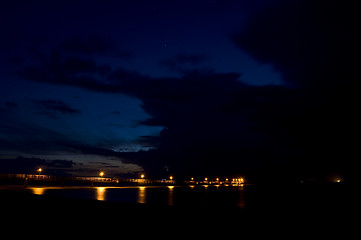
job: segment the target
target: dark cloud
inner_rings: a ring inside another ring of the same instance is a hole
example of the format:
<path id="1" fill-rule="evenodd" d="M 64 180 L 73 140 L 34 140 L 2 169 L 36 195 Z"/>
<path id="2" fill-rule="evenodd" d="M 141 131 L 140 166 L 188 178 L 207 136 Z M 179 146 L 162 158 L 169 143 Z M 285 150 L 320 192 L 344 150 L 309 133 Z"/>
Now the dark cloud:
<path id="1" fill-rule="evenodd" d="M 251 18 L 244 31 L 234 35 L 233 40 L 239 47 L 247 51 L 261 62 L 270 63 L 282 73 L 288 86 L 298 89 L 299 99 L 292 103 L 289 98 L 284 99 L 290 104 L 290 108 L 285 112 L 289 116 L 298 116 L 294 122 L 290 121 L 283 122 L 288 125 L 295 124 L 294 128 L 288 130 L 298 141 L 298 150 L 292 150 L 304 156 L 303 160 L 309 171 L 322 172 L 322 166 L 329 171 L 343 171 L 353 164 L 351 158 L 356 148 L 353 140 L 347 135 L 358 127 L 356 112 L 358 92 L 355 87 L 357 83 L 356 77 L 359 70 L 356 59 L 360 52 L 359 42 L 360 38 L 356 31 L 360 18 L 355 3 L 348 1 L 340 3 L 319 0 L 317 1 L 281 1 L 272 7 L 268 8 Z M 276 128 L 278 133 L 282 132 Z"/>
<path id="2" fill-rule="evenodd" d="M 75 164 L 72 160 L 49 160 L 38 158 L 27 158 L 18 156 L 20 157 L 12 159 L 0 159 L 0 168 L 1 173 L 22 173 L 35 174 L 37 169 L 40 167 L 46 169 L 46 174 L 55 175 L 69 175 L 72 169 Z"/>
<path id="3" fill-rule="evenodd" d="M 13 58 L 20 58 L 17 65 L 12 64 L 9 71 L 18 76 L 38 82 L 45 82 L 53 84 L 59 84 L 77 86 L 95 90 L 102 87 L 99 91 L 103 90 L 108 92 L 113 91 L 104 85 L 98 83 L 107 78 L 109 73 L 113 71 L 111 65 L 114 61 L 124 60 L 128 61 L 133 57 L 132 53 L 126 50 L 122 50 L 113 42 L 101 36 L 96 35 L 88 37 L 82 36 L 72 37 L 68 35 L 63 41 L 53 41 L 51 46 L 47 43 L 29 39 L 23 43 L 19 43 L 15 49 L 9 50 L 8 55 Z"/>
<path id="4" fill-rule="evenodd" d="M 2 104 L 4 105 L 0 105 L 0 112 L 4 114 L 9 113 L 18 108 L 18 104 L 16 102 L 10 101 L 6 101 Z"/>
<path id="5" fill-rule="evenodd" d="M 113 70 L 109 65 L 102 64 L 98 64 L 94 61 L 88 58 L 63 57 L 59 54 L 54 53 L 50 56 L 47 62 L 35 66 L 27 67 L 22 71 L 15 73 L 20 77 L 37 82 L 41 82 L 58 85 L 65 85 L 83 88 L 89 90 L 98 92 L 115 93 L 125 91 L 130 91 L 141 81 L 146 77 L 141 76 L 139 73 L 122 69 Z"/>
<path id="6" fill-rule="evenodd" d="M 71 136 L 69 137 L 57 131 L 39 125 L 32 122 L 27 119 L 22 119 L 18 120 L 10 118 L 0 122 L 0 132 L 2 133 L 0 136 L 0 150 L 3 152 L 16 152 L 20 154 L 30 154 L 34 155 L 43 154 L 48 155 L 61 153 L 66 152 L 72 152 L 73 150 L 66 147 L 61 143 L 68 142 L 73 142 L 75 141 Z"/>
<path id="7" fill-rule="evenodd" d="M 61 71 L 66 74 L 80 74 L 84 73 L 95 74 L 101 71 L 102 71 L 101 67 L 98 68 L 95 64 L 95 62 L 91 60 L 72 57 L 69 57 L 64 60 L 62 66 L 59 66 Z"/>
<path id="8" fill-rule="evenodd" d="M 170 71 L 173 72 L 182 73 L 182 74 L 190 72 L 197 68 L 197 69 L 203 64 L 206 59 L 205 55 L 199 54 L 179 54 L 175 56 L 174 57 L 165 59 L 159 62 L 160 65 L 166 68 Z"/>
<path id="9" fill-rule="evenodd" d="M 126 126 L 124 124 L 112 123 L 108 123 L 107 126 L 112 127 L 124 128 Z"/>
<path id="10" fill-rule="evenodd" d="M 175 78 L 153 78 L 123 68 L 113 69 L 110 65 L 102 64 L 83 56 L 70 56 L 53 53 L 47 62 L 25 68 L 19 75 L 33 81 L 72 86 L 104 93 L 120 93 L 140 99 L 144 110 L 149 114 L 149 118 L 138 123 L 139 125 L 164 127 L 159 137 L 140 137 L 137 141 L 145 146 L 159 145 L 155 150 L 132 152 L 116 152 L 112 150 L 76 142 L 62 142 L 63 146 L 88 154 L 111 156 L 141 165 L 154 176 L 165 169 L 173 173 L 186 175 L 199 174 L 217 175 L 242 173 L 275 179 L 279 176 L 301 176 L 313 173 L 339 171 L 344 172 L 350 162 L 343 159 L 349 159 L 357 148 L 348 135 L 353 132 L 357 123 L 355 113 L 357 108 L 354 84 L 358 74 L 353 56 L 358 48 L 358 37 L 354 35 L 357 16 L 354 9 L 343 2 L 339 7 L 330 2 L 320 1 L 289 1 L 280 3 L 261 12 L 250 20 L 244 31 L 234 35 L 232 39 L 238 46 L 251 54 L 260 61 L 272 64 L 283 74 L 287 84 L 283 86 L 249 86 L 239 81 L 240 73 L 223 73 L 203 72 L 194 70 L 204 62 L 203 56 L 182 54 L 160 63 L 171 71 L 187 70 L 183 77 Z M 72 45 L 67 47 L 67 51 L 77 52 L 77 43 Z M 92 52 L 79 46 L 78 53 Z M 98 45 L 96 52 L 103 52 L 102 47 Z"/>
<path id="11" fill-rule="evenodd" d="M 118 116 L 119 115 L 121 115 L 121 112 L 117 110 L 113 110 L 115 111 L 110 112 L 110 114 Z"/>
<path id="12" fill-rule="evenodd" d="M 123 163 L 134 163 L 138 164 L 139 163 L 137 159 L 135 158 L 127 158 L 128 154 L 125 152 L 116 151 L 102 147 L 100 147 L 84 143 L 78 142 L 63 141 L 58 144 L 74 151 L 79 152 L 85 155 L 95 155 L 107 157 L 114 157 L 119 160 Z M 136 152 L 133 154 L 137 154 Z"/>
<path id="13" fill-rule="evenodd" d="M 100 147 L 76 143 L 61 143 L 65 146 L 83 153 L 105 156 L 115 156 L 124 161 L 139 164 L 155 176 L 166 166 L 174 173 L 186 175 L 197 174 L 211 174 L 215 175 L 224 174 L 249 173 L 263 168 L 270 169 L 275 166 L 289 167 L 301 164 L 301 160 L 314 149 L 316 141 L 306 142 L 309 134 L 319 126 L 308 118 L 316 111 L 315 107 L 309 108 L 313 103 L 307 96 L 305 92 L 280 86 L 276 87 L 270 86 L 260 87 L 248 86 L 239 81 L 241 75 L 237 73 L 205 73 L 194 71 L 180 78 L 152 78 L 123 69 L 109 70 L 101 78 L 97 72 L 98 67 L 95 63 L 90 68 L 95 71 L 86 70 L 90 74 L 85 78 L 80 74 L 88 68 L 80 67 L 73 71 L 65 70 L 65 63 L 53 61 L 49 65 L 33 67 L 33 71 L 45 73 L 41 79 L 30 73 L 28 68 L 25 72 L 24 77 L 31 80 L 78 87 L 93 91 L 124 94 L 141 99 L 142 107 L 151 117 L 146 120 L 142 121 L 137 124 L 152 126 L 163 126 L 164 130 L 160 134 L 160 138 L 154 139 L 141 138 L 137 141 L 145 146 L 158 146 L 158 148 L 148 151 L 128 152 L 122 151 L 118 152 Z M 304 152 L 305 144 L 309 150 Z M 325 131 L 316 135 L 321 136 Z"/>
<path id="14" fill-rule="evenodd" d="M 70 106 L 64 102 L 60 100 L 50 99 L 43 99 L 37 100 L 33 99 L 29 99 L 30 102 L 35 106 L 36 110 L 36 114 L 49 116 L 50 117 L 55 117 L 55 118 L 59 116 L 59 114 L 65 114 L 70 115 L 77 114 L 81 113 L 81 111 Z"/>
<path id="15" fill-rule="evenodd" d="M 136 143 L 144 147 L 145 148 L 154 149 L 152 148 L 157 148 L 159 145 L 161 140 L 160 136 L 140 136 Z"/>
<path id="16" fill-rule="evenodd" d="M 86 37 L 80 36 L 64 40 L 59 46 L 58 50 L 66 52 L 72 54 L 77 54 L 91 56 L 97 55 L 104 56 L 112 56 L 118 58 L 118 59 L 129 60 L 134 56 L 131 52 L 125 50 L 121 50 L 110 40 L 105 39 L 99 36 Z"/>
<path id="17" fill-rule="evenodd" d="M 295 155 L 295 150 L 301 150 L 298 146 L 302 132 L 306 127 L 298 126 L 298 122 L 305 112 L 299 105 L 303 95 L 299 91 L 281 87 L 253 87 L 242 84 L 239 80 L 240 75 L 236 73 L 224 74 L 204 74 L 195 72 L 180 78 L 162 78 L 158 79 L 144 78 L 113 78 L 113 89 L 118 89 L 119 93 L 127 94 L 141 99 L 143 108 L 151 117 L 138 124 L 165 127 L 158 137 L 141 137 L 137 142 L 149 147 L 158 146 L 158 148 L 149 151 L 129 152 L 118 152 L 85 146 L 76 147 L 84 153 L 111 156 L 117 156 L 139 164 L 144 167 L 154 175 L 166 166 L 170 170 L 179 174 L 223 174 L 243 171 L 247 172 L 251 168 L 261 164 L 283 164 L 292 158 L 294 162 L 303 157 Z"/>
<path id="18" fill-rule="evenodd" d="M 358 45 L 360 37 L 356 30 L 360 19 L 355 3 L 347 1 L 341 3 L 322 0 L 308 1 L 281 1 L 265 9 L 251 18 L 244 31 L 234 35 L 233 40 L 236 44 L 262 62 L 270 63 L 282 72 L 286 80 L 293 85 L 311 87 L 338 84 L 352 81 L 356 69 L 355 58 L 360 52 Z"/>
<path id="19" fill-rule="evenodd" d="M 66 51 L 74 53 L 87 54 L 102 54 L 107 53 L 113 51 L 114 47 L 114 45 L 109 42 L 103 41 L 105 40 L 98 37 L 89 37 L 87 38 L 79 36 L 71 39 L 68 39 L 62 42 L 60 46 L 62 48 Z"/>
<path id="20" fill-rule="evenodd" d="M 11 101 L 7 101 L 3 103 L 5 104 L 4 105 L 8 108 L 14 109 L 18 108 L 18 104 L 15 102 Z"/>

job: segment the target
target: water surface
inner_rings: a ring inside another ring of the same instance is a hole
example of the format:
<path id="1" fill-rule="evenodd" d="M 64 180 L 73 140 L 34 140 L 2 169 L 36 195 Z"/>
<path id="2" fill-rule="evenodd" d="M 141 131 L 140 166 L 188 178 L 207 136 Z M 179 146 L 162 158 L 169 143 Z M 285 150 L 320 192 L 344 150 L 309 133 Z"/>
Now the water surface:
<path id="1" fill-rule="evenodd" d="M 117 202 L 125 202 L 147 204 L 174 205 L 221 205 L 236 206 L 242 208 L 246 207 L 245 206 L 244 188 L 247 186 L 211 186 L 206 185 L 202 186 L 142 186 L 120 187 L 29 187 L 25 189 L 34 194 L 55 197 L 67 198 L 84 199 Z"/>

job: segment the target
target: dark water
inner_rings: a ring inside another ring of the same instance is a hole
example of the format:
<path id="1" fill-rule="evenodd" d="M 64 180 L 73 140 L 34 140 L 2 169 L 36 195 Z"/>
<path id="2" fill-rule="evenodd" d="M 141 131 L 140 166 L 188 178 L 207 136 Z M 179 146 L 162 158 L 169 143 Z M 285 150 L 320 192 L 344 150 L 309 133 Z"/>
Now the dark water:
<path id="1" fill-rule="evenodd" d="M 84 199 L 115 202 L 123 202 L 148 204 L 167 205 L 220 205 L 235 206 L 241 208 L 245 208 L 245 189 L 248 186 L 136 186 L 134 187 L 29 187 L 25 190 L 34 194 L 39 195 L 54 197 Z"/>
<path id="2" fill-rule="evenodd" d="M 233 186 L 198 185 L 192 186 L 143 186 L 121 187 L 34 187 L 30 186 L 26 188 L 18 187 L 18 191 L 25 192 L 50 199 L 76 199 L 97 200 L 103 202 L 137 203 L 147 205 L 170 206 L 191 206 L 196 207 L 201 206 L 218 208 L 221 207 L 230 207 L 240 209 L 274 210 L 278 211 L 281 210 L 285 212 L 296 211 L 301 212 L 312 209 L 317 211 L 322 210 L 327 212 L 338 211 L 344 211 L 355 205 L 355 188 L 344 184 L 338 184 L 278 185 L 273 185 L 261 186 L 255 185 Z M 7 191 L 1 191 L 5 194 Z"/>
<path id="3" fill-rule="evenodd" d="M 138 229 L 131 234 L 137 234 L 146 226 L 158 230 L 165 226 L 175 229 L 176 234 L 187 233 L 186 228 L 193 225 L 203 234 L 208 233 L 211 237 L 218 228 L 223 234 L 234 229 L 239 235 L 245 232 L 269 234 L 271 230 L 279 233 L 293 232 L 286 239 L 295 238 L 301 233 L 305 233 L 307 238 L 314 235 L 314 230 L 318 229 L 321 234 L 319 238 L 323 239 L 326 232 L 334 235 L 335 230 L 341 230 L 342 234 L 355 223 L 358 216 L 356 212 L 360 203 L 357 199 L 358 186 L 348 186 L 344 184 L 308 184 L 290 185 L 272 184 L 264 186 L 255 185 L 233 186 L 145 186 L 123 187 L 34 187 L 0 187 L 0 199 L 1 205 L 9 215 L 3 218 L 15 222 L 21 226 L 31 226 L 32 232 L 36 229 L 43 229 L 45 225 L 63 230 L 70 226 L 86 226 L 86 231 L 92 235 L 94 229 L 101 229 L 102 234 L 112 228 L 119 233 L 133 227 Z M 80 233 L 84 234 L 83 227 Z M 237 236 L 232 233 L 230 236 Z"/>

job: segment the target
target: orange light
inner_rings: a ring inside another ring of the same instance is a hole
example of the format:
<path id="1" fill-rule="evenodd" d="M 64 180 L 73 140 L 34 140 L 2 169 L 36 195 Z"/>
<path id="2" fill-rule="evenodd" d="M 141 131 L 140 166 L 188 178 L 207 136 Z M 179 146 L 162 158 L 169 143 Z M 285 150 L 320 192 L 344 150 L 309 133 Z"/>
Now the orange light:
<path id="1" fill-rule="evenodd" d="M 141 175 L 142 180 L 145 176 L 144 174 L 141 174 Z"/>
<path id="2" fill-rule="evenodd" d="M 99 174 L 102 178 L 104 176 L 104 172 L 100 172 Z"/>
<path id="3" fill-rule="evenodd" d="M 105 199 L 105 194 L 106 188 L 104 187 L 98 187 L 96 188 L 97 192 L 96 199 L 99 201 L 104 201 Z"/>
<path id="4" fill-rule="evenodd" d="M 31 189 L 33 193 L 34 194 L 39 195 L 43 195 L 45 191 L 45 188 L 40 187 L 38 188 L 31 188 Z"/>
<path id="5" fill-rule="evenodd" d="M 173 180 L 173 176 L 170 176 L 170 180 Z"/>

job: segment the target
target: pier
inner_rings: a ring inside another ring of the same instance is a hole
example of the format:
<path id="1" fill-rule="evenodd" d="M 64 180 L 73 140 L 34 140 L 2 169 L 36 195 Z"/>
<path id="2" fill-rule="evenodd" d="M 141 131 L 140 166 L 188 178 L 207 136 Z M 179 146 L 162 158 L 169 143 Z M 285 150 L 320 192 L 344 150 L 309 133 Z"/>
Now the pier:
<path id="1" fill-rule="evenodd" d="M 120 178 L 96 176 L 56 176 L 41 174 L 0 174 L 0 183 L 2 184 L 29 185 L 58 185 L 62 186 L 67 185 L 67 186 L 72 185 L 105 185 L 113 186 L 120 185 L 158 185 L 162 184 L 171 185 L 175 185 L 176 181 L 173 179 L 163 179 L 159 180 L 155 179 L 137 178 Z"/>
<path id="2" fill-rule="evenodd" d="M 100 176 L 57 176 L 42 174 L 0 174 L 0 184 L 11 185 L 22 185 L 26 186 L 31 185 L 39 185 L 62 186 L 95 186 L 111 186 L 144 185 L 177 185 L 175 184 L 184 185 L 244 185 L 244 178 L 234 178 L 230 179 L 226 178 L 222 180 L 219 178 L 212 179 L 206 178 L 196 180 L 192 177 L 190 180 L 178 181 L 171 177 L 168 179 L 154 179 L 144 178 L 144 174 L 139 178 L 120 178 Z"/>

